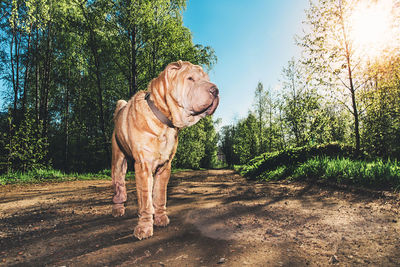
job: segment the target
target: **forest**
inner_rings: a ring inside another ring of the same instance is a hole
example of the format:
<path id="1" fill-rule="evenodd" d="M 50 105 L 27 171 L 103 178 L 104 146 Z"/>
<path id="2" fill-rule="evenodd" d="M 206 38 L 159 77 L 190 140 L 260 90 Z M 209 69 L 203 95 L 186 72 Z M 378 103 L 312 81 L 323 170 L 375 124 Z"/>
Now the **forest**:
<path id="1" fill-rule="evenodd" d="M 179 60 L 186 60 L 210 70 L 217 60 L 213 48 L 193 43 L 190 30 L 183 26 L 182 13 L 186 4 L 184 0 L 153 0 L 149 1 L 121 0 L 114 1 L 106 0 L 91 1 L 79 0 L 51 1 L 35 0 L 22 1 L 1 1 L 0 12 L 0 61 L 1 81 L 5 86 L 6 109 L 0 114 L 1 131 L 0 136 L 0 172 L 27 171 L 33 169 L 52 168 L 68 172 L 93 172 L 110 168 L 111 148 L 111 136 L 113 128 L 112 116 L 117 99 L 128 99 L 140 90 L 146 90 L 149 81 L 157 76 L 168 63 Z M 181 143 L 175 160 L 175 166 L 188 168 L 211 167 L 216 154 L 217 137 L 212 119 L 208 118 L 195 126 L 182 131 L 180 138 Z"/>
<path id="2" fill-rule="evenodd" d="M 29 0 L 25 1 L 2 1 L 0 8 L 0 78 L 5 87 L 5 109 L 0 115 L 0 173 L 46 168 L 52 168 L 66 172 L 95 172 L 110 168 L 110 137 L 113 129 L 112 116 L 117 99 L 129 99 L 135 92 L 146 89 L 148 83 L 171 61 L 186 60 L 210 70 L 217 62 L 217 56 L 212 47 L 192 43 L 192 32 L 183 25 L 183 12 L 186 6 L 186 0 L 96 0 L 92 1 L 78 0 Z M 291 59 L 283 69 L 278 89 L 259 82 L 254 91 L 253 105 L 245 118 L 237 118 L 234 123 L 220 127 L 220 120 L 208 116 L 195 126 L 182 130 L 179 137 L 180 143 L 173 164 L 176 168 L 206 168 L 241 165 L 242 170 L 254 163 L 254 159 L 266 158 L 283 151 L 299 151 L 332 145 L 341 148 L 340 153 L 328 154 L 332 158 L 343 157 L 366 162 L 391 162 L 390 167 L 399 175 L 400 169 L 397 161 L 400 157 L 400 47 L 399 33 L 400 7 L 393 6 L 386 15 L 388 1 L 378 2 L 319 0 L 311 1 L 306 13 L 303 32 L 295 36 L 295 42 L 302 52 L 301 56 Z M 369 26 L 358 13 L 381 9 L 383 22 Z M 370 27 L 365 34 L 359 27 Z M 223 163 L 216 154 L 223 155 Z"/>

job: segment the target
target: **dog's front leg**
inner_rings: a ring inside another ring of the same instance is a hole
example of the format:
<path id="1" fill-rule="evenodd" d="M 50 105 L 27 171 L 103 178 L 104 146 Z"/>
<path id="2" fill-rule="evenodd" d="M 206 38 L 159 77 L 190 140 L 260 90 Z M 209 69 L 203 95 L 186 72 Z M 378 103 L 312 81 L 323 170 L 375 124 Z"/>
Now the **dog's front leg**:
<path id="1" fill-rule="evenodd" d="M 134 236 L 138 238 L 139 240 L 153 236 L 153 218 L 154 210 L 152 200 L 153 177 L 151 167 L 149 163 L 143 162 L 135 162 L 135 174 L 137 193 L 138 202 L 139 210 L 139 220 L 138 224 L 135 228 L 134 232 Z"/>
<path id="2" fill-rule="evenodd" d="M 171 163 L 169 162 L 156 173 L 155 177 L 153 193 L 153 203 L 155 210 L 154 221 L 154 225 L 159 226 L 167 226 L 170 222 L 166 212 L 167 192 L 167 185 L 170 177 L 171 171 Z"/>

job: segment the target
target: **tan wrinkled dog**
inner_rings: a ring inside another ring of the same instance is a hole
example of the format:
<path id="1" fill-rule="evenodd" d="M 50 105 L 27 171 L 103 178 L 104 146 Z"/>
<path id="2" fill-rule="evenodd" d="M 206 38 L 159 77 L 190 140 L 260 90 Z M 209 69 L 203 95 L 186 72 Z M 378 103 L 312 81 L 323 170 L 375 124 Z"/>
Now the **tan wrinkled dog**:
<path id="1" fill-rule="evenodd" d="M 114 115 L 115 126 L 112 138 L 112 164 L 111 173 L 114 192 L 112 213 L 114 217 L 123 216 L 125 212 L 124 203 L 127 199 L 125 176 L 127 168 L 127 157 L 133 158 L 135 162 L 135 172 L 139 212 L 139 221 L 134 231 L 134 235 L 139 239 L 147 238 L 153 236 L 153 224 L 157 226 L 165 226 L 169 224 L 169 219 L 166 212 L 167 186 L 171 171 L 171 162 L 175 154 L 178 143 L 178 135 L 179 129 L 193 125 L 207 115 L 213 114 L 219 103 L 219 95 L 217 86 L 209 81 L 209 77 L 200 66 L 194 65 L 189 62 L 178 61 L 168 65 L 159 76 L 150 82 L 147 92 L 141 91 L 135 94 L 129 101 L 119 100 Z"/>

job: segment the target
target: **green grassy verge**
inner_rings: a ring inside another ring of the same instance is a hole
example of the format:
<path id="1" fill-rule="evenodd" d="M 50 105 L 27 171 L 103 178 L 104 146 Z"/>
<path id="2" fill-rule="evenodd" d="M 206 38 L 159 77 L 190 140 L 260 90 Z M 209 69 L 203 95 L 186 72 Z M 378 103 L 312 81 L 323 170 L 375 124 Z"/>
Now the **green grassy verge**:
<path id="1" fill-rule="evenodd" d="M 251 179 L 270 180 L 292 179 L 297 180 L 323 180 L 343 184 L 349 184 L 371 188 L 397 190 L 400 190 L 400 163 L 396 161 L 385 161 L 380 159 L 372 160 L 365 160 L 352 158 L 352 152 L 351 148 L 342 146 L 337 144 L 330 144 L 328 145 L 288 149 L 284 151 L 264 154 L 255 158 L 245 165 L 235 166 L 235 170 L 239 171 L 243 175 Z"/>
<path id="2" fill-rule="evenodd" d="M 389 189 L 400 190 L 400 164 L 396 161 L 385 161 L 378 159 L 373 161 L 355 160 L 344 158 L 338 158 L 334 159 L 326 157 L 316 157 L 305 162 L 294 168 L 291 177 L 297 180 L 310 180 L 321 179 L 343 184 L 360 185 L 366 187 L 380 189 Z"/>
<path id="3" fill-rule="evenodd" d="M 26 172 L 14 172 L 6 174 L 0 175 L 0 185 L 13 184 L 33 183 L 52 182 L 72 181 L 79 180 L 106 180 L 111 179 L 111 170 L 106 169 L 96 173 L 65 173 L 61 171 L 52 169 L 36 169 Z M 126 176 L 126 180 L 134 180 L 134 172 L 128 172 Z M 173 169 L 172 173 L 183 171 L 189 171 L 189 169 Z"/>
<path id="4" fill-rule="evenodd" d="M 235 169 L 245 176 L 251 178 L 262 179 L 266 171 L 274 171 L 278 168 L 281 168 L 280 173 L 285 176 L 289 169 L 283 171 L 283 168 L 290 168 L 317 156 L 322 156 L 335 157 L 339 156 L 346 157 L 351 157 L 353 154 L 353 149 L 349 146 L 333 143 L 335 144 L 330 144 L 322 145 L 291 148 L 284 150 L 271 153 L 265 153 L 252 159 L 246 165 L 235 166 Z"/>

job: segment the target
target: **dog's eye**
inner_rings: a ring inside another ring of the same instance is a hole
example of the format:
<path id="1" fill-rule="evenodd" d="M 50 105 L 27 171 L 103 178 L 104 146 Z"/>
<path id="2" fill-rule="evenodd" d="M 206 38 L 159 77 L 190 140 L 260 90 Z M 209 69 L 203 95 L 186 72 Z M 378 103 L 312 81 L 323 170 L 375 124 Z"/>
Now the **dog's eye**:
<path id="1" fill-rule="evenodd" d="M 187 79 L 191 81 L 194 81 L 193 77 L 188 77 Z"/>

